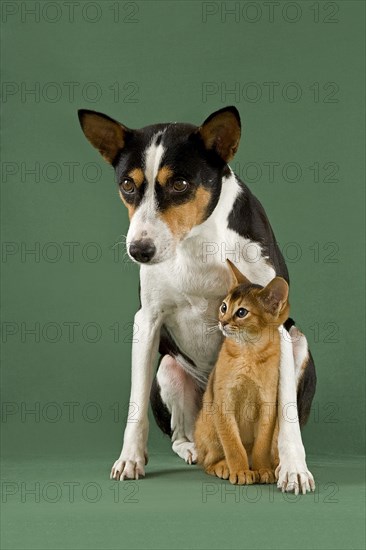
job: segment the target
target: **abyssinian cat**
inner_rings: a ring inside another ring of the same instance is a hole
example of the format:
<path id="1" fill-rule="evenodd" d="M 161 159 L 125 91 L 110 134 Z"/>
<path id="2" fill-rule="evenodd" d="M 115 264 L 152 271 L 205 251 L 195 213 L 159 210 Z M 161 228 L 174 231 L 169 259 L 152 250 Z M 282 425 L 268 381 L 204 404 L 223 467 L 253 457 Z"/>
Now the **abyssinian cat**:
<path id="1" fill-rule="evenodd" d="M 217 362 L 210 376 L 203 400 L 203 405 L 197 420 L 195 431 L 195 439 L 198 455 L 198 461 L 208 473 L 230 481 L 234 484 L 271 483 L 275 481 L 275 469 L 278 464 L 277 445 L 277 399 L 280 357 L 280 334 L 278 328 L 289 316 L 288 285 L 284 279 L 276 277 L 265 287 L 250 282 L 231 262 L 227 260 L 233 276 L 233 286 L 221 306 L 219 312 L 219 326 L 225 337 Z"/>

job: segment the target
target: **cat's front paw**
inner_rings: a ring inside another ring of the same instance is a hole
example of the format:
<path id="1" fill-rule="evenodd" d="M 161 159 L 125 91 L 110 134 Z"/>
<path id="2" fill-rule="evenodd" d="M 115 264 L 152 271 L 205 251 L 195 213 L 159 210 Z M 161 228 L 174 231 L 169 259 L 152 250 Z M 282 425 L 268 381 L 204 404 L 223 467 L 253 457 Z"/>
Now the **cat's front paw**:
<path id="1" fill-rule="evenodd" d="M 258 476 L 260 485 L 261 484 L 271 484 L 275 483 L 276 478 L 275 477 L 275 471 L 271 469 L 266 468 L 262 468 L 258 470 Z"/>
<path id="2" fill-rule="evenodd" d="M 229 480 L 231 484 L 246 485 L 250 485 L 256 483 L 258 480 L 258 475 L 256 471 L 252 470 L 246 470 L 237 469 L 233 470 L 230 470 Z"/>
<path id="3" fill-rule="evenodd" d="M 225 459 L 223 459 L 218 462 L 206 468 L 206 472 L 211 475 L 215 475 L 215 476 L 225 480 L 229 479 L 229 469 L 227 463 Z"/>

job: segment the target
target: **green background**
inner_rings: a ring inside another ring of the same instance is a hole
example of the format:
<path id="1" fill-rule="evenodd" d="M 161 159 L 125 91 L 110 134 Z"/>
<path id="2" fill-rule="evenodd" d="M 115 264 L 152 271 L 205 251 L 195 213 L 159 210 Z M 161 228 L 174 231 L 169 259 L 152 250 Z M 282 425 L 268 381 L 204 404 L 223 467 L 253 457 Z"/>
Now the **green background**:
<path id="1" fill-rule="evenodd" d="M 4 2 L 2 14 L 2 336 L 3 548 L 364 548 L 361 456 L 364 451 L 364 125 L 364 3 L 359 1 L 275 3 L 271 17 L 268 3 L 175 1 L 107 2 L 75 2 L 73 16 L 64 2 Z M 319 485 L 316 493 L 299 499 L 282 496 L 276 489 L 260 487 L 226 496 L 227 485 L 205 476 L 198 468 L 185 466 L 169 449 L 169 442 L 151 422 L 147 479 L 125 486 L 108 482 L 109 469 L 120 450 L 130 383 L 131 322 L 138 305 L 138 269 L 124 257 L 123 236 L 128 231 L 128 216 L 117 195 L 112 171 L 84 139 L 75 113 L 78 107 L 102 111 L 133 128 L 161 121 L 186 121 L 200 124 L 212 111 L 233 103 L 240 111 L 244 128 L 241 146 L 232 164 L 263 203 L 289 265 L 292 313 L 307 336 L 317 365 L 318 385 L 310 420 L 303 434 L 311 468 Z M 72 500 L 65 483 L 78 483 Z M 39 491 L 34 497 L 26 492 L 32 487 Z M 39 15 L 28 12 L 38 4 Z"/>

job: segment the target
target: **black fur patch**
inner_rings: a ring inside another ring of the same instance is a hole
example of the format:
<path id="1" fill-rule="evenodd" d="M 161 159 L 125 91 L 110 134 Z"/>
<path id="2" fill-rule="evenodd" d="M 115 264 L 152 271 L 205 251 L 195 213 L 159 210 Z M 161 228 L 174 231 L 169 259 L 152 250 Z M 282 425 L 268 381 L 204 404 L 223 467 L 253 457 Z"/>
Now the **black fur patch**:
<path id="1" fill-rule="evenodd" d="M 311 411 L 311 407 L 316 388 L 316 384 L 317 380 L 314 361 L 311 353 L 309 349 L 309 359 L 305 368 L 304 373 L 299 383 L 297 391 L 297 401 L 299 420 L 301 427 L 305 425 L 309 417 Z"/>
<path id="2" fill-rule="evenodd" d="M 291 318 L 290 317 L 285 321 L 284 325 L 285 329 L 289 332 L 291 328 L 291 327 L 295 325 L 295 321 Z"/>
<path id="3" fill-rule="evenodd" d="M 155 375 L 152 385 L 150 395 L 150 402 L 153 414 L 156 422 L 158 426 L 164 433 L 170 437 L 172 436 L 171 423 L 171 415 L 161 397 L 160 388 L 158 381 Z"/>
<path id="4" fill-rule="evenodd" d="M 241 236 L 245 238 L 258 243 L 261 245 L 264 255 L 269 257 L 270 262 L 274 267 L 277 276 L 282 276 L 289 284 L 289 274 L 282 254 L 278 246 L 272 229 L 263 207 L 257 198 L 251 192 L 246 185 L 239 180 L 242 190 L 241 194 L 238 197 L 228 218 L 228 227 L 233 230 Z"/>

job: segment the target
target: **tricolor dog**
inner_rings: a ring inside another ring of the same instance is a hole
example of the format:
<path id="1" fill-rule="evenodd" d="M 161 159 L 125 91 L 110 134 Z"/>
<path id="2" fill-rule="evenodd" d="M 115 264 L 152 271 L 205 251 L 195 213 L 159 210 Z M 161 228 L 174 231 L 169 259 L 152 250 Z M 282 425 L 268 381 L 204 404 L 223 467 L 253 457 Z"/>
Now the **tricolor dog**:
<path id="1" fill-rule="evenodd" d="M 214 113 L 200 126 L 183 123 L 164 123 L 133 130 L 101 113 L 85 110 L 78 111 L 83 133 L 91 143 L 114 168 L 121 198 L 128 210 L 130 225 L 127 236 L 127 251 L 132 260 L 140 264 L 140 308 L 134 317 L 140 336 L 132 348 L 132 383 L 130 400 L 135 422 L 127 423 L 121 454 L 112 467 L 111 476 L 115 480 L 136 479 L 142 476 L 147 462 L 148 408 L 150 400 L 159 427 L 171 437 L 173 450 L 188 463 L 196 462 L 196 451 L 193 441 L 194 425 L 209 374 L 215 364 L 223 337 L 221 332 L 211 330 L 223 297 L 227 294 L 231 279 L 226 261 L 227 257 L 253 282 L 264 286 L 277 275 L 289 280 L 287 269 L 268 219 L 261 204 L 238 178 L 228 165 L 238 148 L 241 131 L 240 117 L 235 107 L 226 107 Z M 289 319 L 281 329 L 281 356 L 279 384 L 279 450 L 278 485 L 282 490 L 306 492 L 314 487 L 313 476 L 307 468 L 300 427 L 307 419 L 315 389 L 315 370 L 305 337 Z M 156 375 L 155 367 L 158 353 L 161 357 Z"/>

